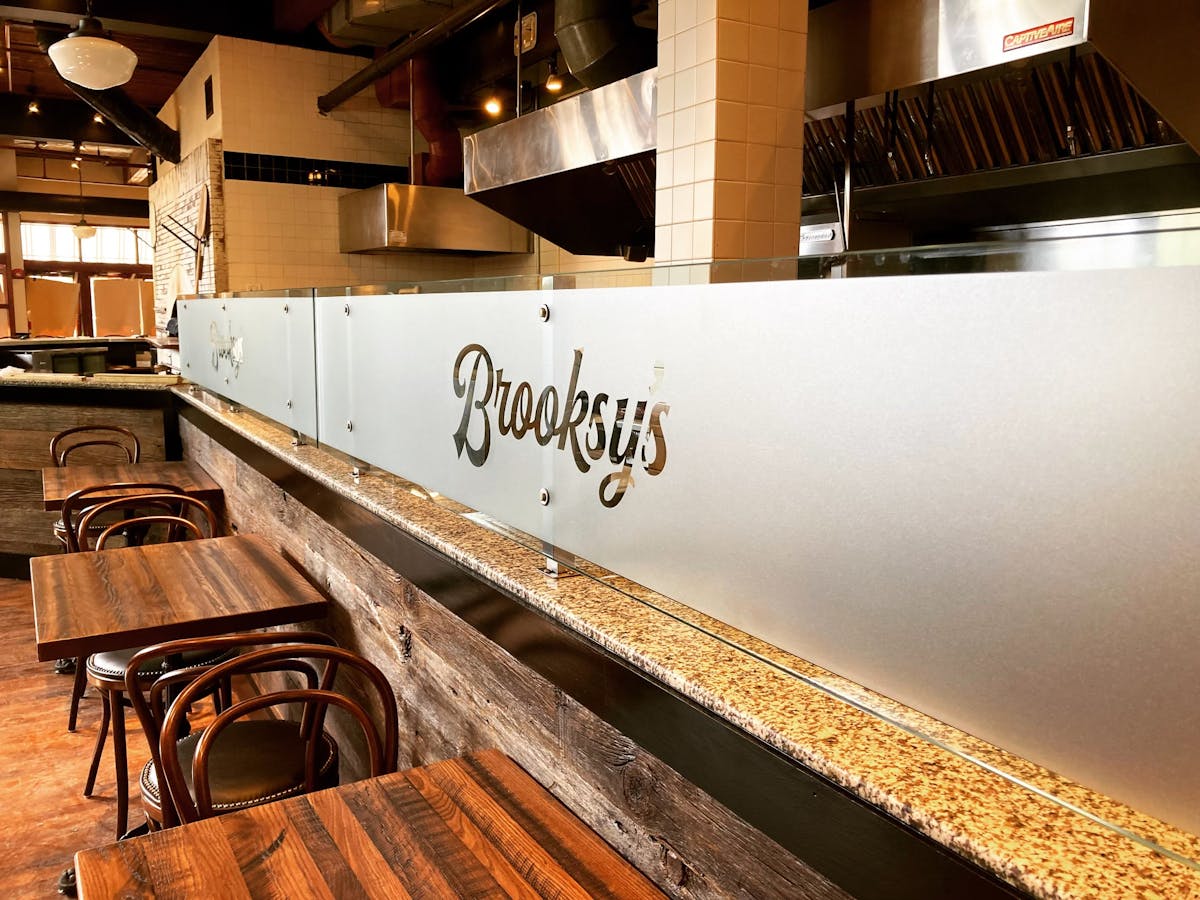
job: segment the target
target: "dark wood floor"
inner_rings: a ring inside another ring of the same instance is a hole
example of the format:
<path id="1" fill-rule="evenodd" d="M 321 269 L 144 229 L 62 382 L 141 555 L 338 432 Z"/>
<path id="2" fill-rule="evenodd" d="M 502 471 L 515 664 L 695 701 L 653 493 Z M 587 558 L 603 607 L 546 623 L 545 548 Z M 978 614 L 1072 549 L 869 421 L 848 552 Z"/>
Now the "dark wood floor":
<path id="1" fill-rule="evenodd" d="M 37 662 L 29 582 L 0 579 L 0 695 L 4 698 L 0 713 L 0 813 L 4 819 L 0 835 L 0 898 L 56 897 L 55 884 L 61 870 L 70 865 L 76 850 L 111 843 L 115 837 L 115 792 L 111 753 L 105 752 L 93 798 L 81 796 L 99 721 L 99 702 L 90 691 L 81 705 L 77 732 L 68 733 L 66 726 L 71 678 L 53 674 L 53 664 Z M 142 822 L 137 777 L 149 754 L 133 713 L 127 714 L 130 767 L 131 826 Z"/>

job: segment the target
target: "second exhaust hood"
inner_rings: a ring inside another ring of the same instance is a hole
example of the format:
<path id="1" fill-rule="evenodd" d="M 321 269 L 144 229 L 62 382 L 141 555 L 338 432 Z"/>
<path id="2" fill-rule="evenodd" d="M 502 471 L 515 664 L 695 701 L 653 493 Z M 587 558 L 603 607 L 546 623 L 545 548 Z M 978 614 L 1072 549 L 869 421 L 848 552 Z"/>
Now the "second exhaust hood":
<path id="1" fill-rule="evenodd" d="M 828 107 L 935 82 L 1071 48 L 1097 51 L 1122 74 L 1194 148 L 1200 149 L 1200 77 L 1192 61 L 1193 46 L 1200 29 L 1200 4 L 1190 0 L 1014 0 L 1002 3 L 974 0 L 839 0 L 811 12 L 805 106 L 810 116 L 823 118 Z"/>
<path id="2" fill-rule="evenodd" d="M 527 230 L 504 216 L 469 198 L 460 189 L 390 183 L 345 194 L 339 198 L 339 222 L 340 250 L 344 253 L 376 253 L 411 250 L 481 253 L 527 253 L 531 251 L 531 237 Z"/>

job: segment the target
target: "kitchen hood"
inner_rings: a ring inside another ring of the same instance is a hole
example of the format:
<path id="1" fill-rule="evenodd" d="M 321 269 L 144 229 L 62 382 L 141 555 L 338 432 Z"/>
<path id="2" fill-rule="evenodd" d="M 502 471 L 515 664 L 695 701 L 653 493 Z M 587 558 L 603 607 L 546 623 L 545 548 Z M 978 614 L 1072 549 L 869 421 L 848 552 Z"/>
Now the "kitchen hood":
<path id="1" fill-rule="evenodd" d="M 377 253 L 410 250 L 476 253 L 531 253 L 531 237 L 526 229 L 468 197 L 460 189 L 389 183 L 346 194 L 339 198 L 340 251 L 346 253 Z"/>
<path id="2" fill-rule="evenodd" d="M 1112 216 L 1200 206 L 1200 72 L 1191 61 L 1192 44 L 1200 31 L 1200 3 L 1181 0 L 1016 0 L 990 4 L 970 0 L 834 0 L 810 11 L 802 215 L 813 226 L 845 220 L 848 205 L 855 224 L 852 247 L 968 240 L 977 228 L 1015 223 Z M 852 195 L 845 202 L 846 156 L 852 159 Z"/>
<path id="3" fill-rule="evenodd" d="M 811 12 L 805 106 L 814 115 L 827 106 L 945 80 L 992 67 L 1071 48 L 1100 54 L 1138 90 L 1193 147 L 1200 147 L 1200 103 L 1196 102 L 1200 78 L 1190 56 L 1200 32 L 1200 4 L 1183 0 L 1021 0 L 1001 3 L 982 3 L 975 0 L 838 0 Z"/>
<path id="4" fill-rule="evenodd" d="M 470 135 L 464 139 L 465 194 L 504 214 L 573 254 L 621 255 L 628 259 L 644 259 L 653 251 L 656 126 L 656 69 L 650 69 Z"/>

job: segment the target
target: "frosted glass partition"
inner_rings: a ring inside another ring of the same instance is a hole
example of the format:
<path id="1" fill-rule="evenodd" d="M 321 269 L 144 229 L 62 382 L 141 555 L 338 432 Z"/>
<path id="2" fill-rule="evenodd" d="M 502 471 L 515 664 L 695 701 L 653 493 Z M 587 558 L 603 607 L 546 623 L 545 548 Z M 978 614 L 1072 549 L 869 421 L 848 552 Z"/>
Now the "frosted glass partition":
<path id="1" fill-rule="evenodd" d="M 754 284 L 317 298 L 316 305 L 320 440 L 769 641 L 855 681 L 1188 829 L 1200 830 L 1200 779 L 1192 754 L 1200 717 L 1194 694 L 1200 668 L 1190 637 L 1200 632 L 1200 297 L 1200 268 L 1182 267 L 1098 272 L 1016 273 Z"/>
<path id="2" fill-rule="evenodd" d="M 312 290 L 280 294 L 182 300 L 177 303 L 182 373 L 185 377 L 235 402 L 275 420 L 304 435 L 317 435 L 315 347 Z"/>
<path id="3" fill-rule="evenodd" d="M 468 348 L 477 340 L 486 340 L 496 354 L 542 366 L 542 355 L 550 349 L 539 321 L 539 310 L 549 297 L 539 291 L 437 295 L 319 296 L 316 301 L 319 437 L 322 443 L 487 512 L 526 532 L 543 533 L 548 512 L 538 503 L 543 457 L 537 443 L 491 440 L 487 468 L 467 464 L 489 438 L 474 421 L 460 437 L 461 403 L 455 400 L 455 391 L 483 373 L 477 357 Z"/>

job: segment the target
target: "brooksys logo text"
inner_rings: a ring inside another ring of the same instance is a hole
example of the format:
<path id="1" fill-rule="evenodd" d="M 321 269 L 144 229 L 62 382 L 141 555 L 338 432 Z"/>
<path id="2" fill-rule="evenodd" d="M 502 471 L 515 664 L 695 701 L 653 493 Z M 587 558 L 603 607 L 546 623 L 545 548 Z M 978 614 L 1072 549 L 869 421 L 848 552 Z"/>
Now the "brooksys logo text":
<path id="1" fill-rule="evenodd" d="M 488 351 L 480 344 L 468 344 L 458 353 L 453 372 L 453 385 L 456 396 L 465 400 L 460 423 L 453 437 L 459 458 L 464 454 L 476 468 L 484 465 L 492 448 L 493 414 L 498 434 L 518 440 L 530 435 L 543 447 L 557 441 L 557 449 L 565 451 L 568 445 L 578 471 L 585 473 L 607 456 L 610 464 L 620 467 L 603 478 L 598 489 L 600 503 L 609 508 L 616 506 L 633 483 L 633 468 L 640 465 L 649 476 L 656 476 L 666 468 L 667 450 L 662 421 L 670 407 L 665 403 L 654 403 L 646 420 L 647 400 L 632 402 L 630 398 L 613 399 L 606 393 L 591 395 L 578 387 L 584 351 L 575 349 L 569 384 L 564 394 L 551 384 L 536 395 L 529 381 L 516 384 L 504 377 L 504 368 L 496 369 Z M 468 436 L 474 421 L 480 421 L 482 435 L 474 446 Z"/>

